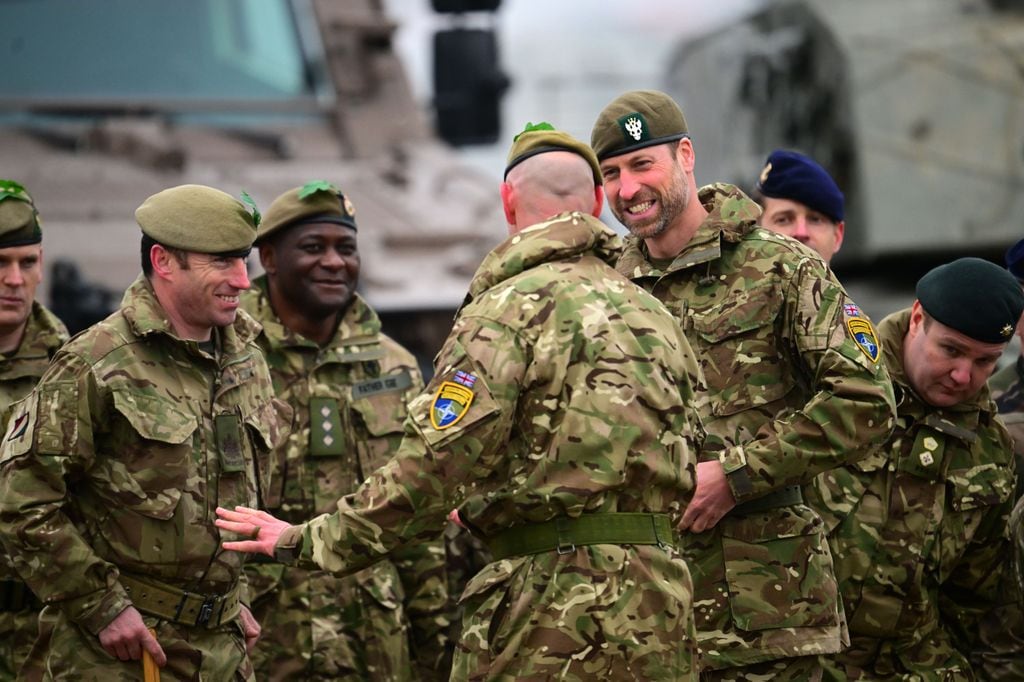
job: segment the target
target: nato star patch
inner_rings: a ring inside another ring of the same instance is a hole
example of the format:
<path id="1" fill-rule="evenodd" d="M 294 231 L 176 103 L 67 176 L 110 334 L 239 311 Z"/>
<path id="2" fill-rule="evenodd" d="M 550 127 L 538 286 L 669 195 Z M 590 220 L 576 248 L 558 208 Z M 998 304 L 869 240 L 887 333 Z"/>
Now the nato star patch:
<path id="1" fill-rule="evenodd" d="M 432 426 L 437 430 L 443 430 L 451 427 L 458 423 L 468 412 L 469 407 L 473 400 L 474 393 L 469 387 L 445 380 L 440 386 L 431 404 L 430 411 L 430 418 Z"/>
<path id="2" fill-rule="evenodd" d="M 879 358 L 880 350 L 877 335 L 872 325 L 867 319 L 860 317 L 851 317 L 846 320 L 846 325 L 854 342 L 860 349 L 872 362 L 877 363 Z"/>

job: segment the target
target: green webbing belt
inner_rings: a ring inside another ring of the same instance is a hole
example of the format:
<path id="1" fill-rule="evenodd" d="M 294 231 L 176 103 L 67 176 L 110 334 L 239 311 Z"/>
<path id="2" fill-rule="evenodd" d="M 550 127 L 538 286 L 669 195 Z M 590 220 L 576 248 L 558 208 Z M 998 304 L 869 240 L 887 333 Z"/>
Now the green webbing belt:
<path id="1" fill-rule="evenodd" d="M 515 556 L 530 555 L 554 550 L 563 553 L 574 552 L 576 547 L 596 544 L 673 546 L 674 540 L 669 516 L 662 514 L 636 513 L 594 513 L 583 515 L 577 518 L 562 517 L 543 523 L 523 525 L 511 528 L 485 540 L 494 560 Z"/>
<path id="2" fill-rule="evenodd" d="M 791 506 L 803 503 L 802 489 L 798 486 L 789 486 L 737 505 L 728 513 L 730 515 L 755 513 L 783 507 Z"/>

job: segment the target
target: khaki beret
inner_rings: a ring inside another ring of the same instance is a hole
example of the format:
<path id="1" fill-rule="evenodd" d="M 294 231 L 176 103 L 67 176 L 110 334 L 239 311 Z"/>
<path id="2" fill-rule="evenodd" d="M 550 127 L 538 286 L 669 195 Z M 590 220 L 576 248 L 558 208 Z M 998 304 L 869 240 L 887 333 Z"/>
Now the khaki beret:
<path id="1" fill-rule="evenodd" d="M 549 123 L 542 123 L 536 124 L 528 123 L 523 131 L 514 138 L 513 144 L 509 152 L 504 177 L 507 177 L 512 168 L 531 157 L 543 153 L 555 151 L 567 151 L 578 155 L 588 162 L 593 172 L 595 183 L 599 185 L 603 182 L 597 157 L 589 146 L 565 132 L 556 130 Z"/>
<path id="2" fill-rule="evenodd" d="M 933 319 L 977 341 L 993 344 L 1009 341 L 1024 310 L 1024 293 L 1015 277 L 1005 269 L 983 259 L 965 257 L 935 268 L 921 278 L 916 287 L 916 296 L 922 307 Z"/>
<path id="3" fill-rule="evenodd" d="M 0 179 L 0 248 L 6 248 L 40 243 L 42 239 L 41 226 L 38 214 L 31 197 L 21 185 L 14 181 Z"/>
<path id="4" fill-rule="evenodd" d="M 600 161 L 640 149 L 689 137 L 687 125 L 682 112 L 676 103 L 665 93 L 652 90 L 629 91 L 615 99 L 599 114 L 592 130 L 591 146 Z"/>
<path id="5" fill-rule="evenodd" d="M 134 214 L 143 233 L 162 245 L 193 252 L 219 254 L 243 253 L 250 250 L 256 236 L 256 212 L 251 213 L 243 203 L 225 192 L 203 185 L 182 185 L 164 190 L 147 198 Z"/>
<path id="6" fill-rule="evenodd" d="M 324 222 L 339 224 L 356 230 L 355 208 L 351 201 L 334 185 L 326 181 L 314 181 L 302 186 L 290 189 L 278 196 L 270 205 L 260 225 L 256 241 L 259 243 L 285 228 L 301 224 Z"/>

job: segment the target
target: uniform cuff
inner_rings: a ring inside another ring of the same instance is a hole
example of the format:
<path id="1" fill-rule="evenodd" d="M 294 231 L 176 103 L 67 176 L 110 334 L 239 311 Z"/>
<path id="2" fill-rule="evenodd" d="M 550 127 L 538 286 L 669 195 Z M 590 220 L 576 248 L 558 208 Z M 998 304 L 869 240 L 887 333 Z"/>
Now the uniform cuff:
<path id="1" fill-rule="evenodd" d="M 723 451 L 719 456 L 722 467 L 736 503 L 740 503 L 751 497 L 754 493 L 745 454 L 741 445 Z"/>
<path id="2" fill-rule="evenodd" d="M 274 549 L 274 557 L 278 562 L 288 565 L 298 565 L 304 545 L 304 536 L 308 526 L 304 525 L 292 526 L 282 533 L 277 542 Z"/>
<path id="3" fill-rule="evenodd" d="M 110 590 L 92 593 L 83 597 L 74 598 L 65 601 L 60 605 L 69 619 L 85 628 L 93 635 L 97 635 L 122 612 L 133 604 L 123 587 L 118 584 Z"/>

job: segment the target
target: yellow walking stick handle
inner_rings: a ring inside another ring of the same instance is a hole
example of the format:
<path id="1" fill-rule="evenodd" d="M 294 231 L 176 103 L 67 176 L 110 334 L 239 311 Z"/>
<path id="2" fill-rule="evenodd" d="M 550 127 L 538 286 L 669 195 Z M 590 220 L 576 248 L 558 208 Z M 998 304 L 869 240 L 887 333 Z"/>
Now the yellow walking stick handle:
<path id="1" fill-rule="evenodd" d="M 142 655 L 143 677 L 144 682 L 160 682 L 160 670 L 149 651 L 143 647 Z M 154 628 L 149 628 L 150 633 L 156 639 L 156 632 Z"/>

